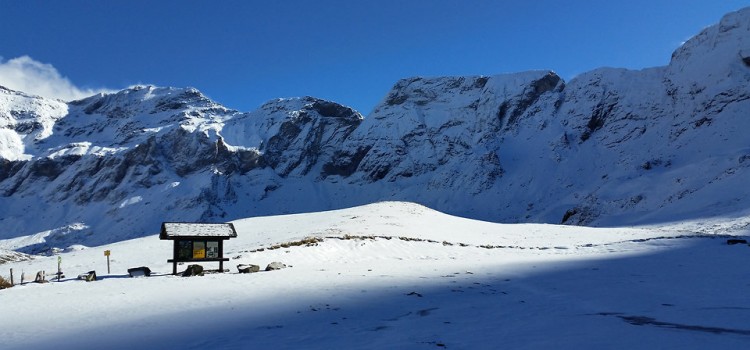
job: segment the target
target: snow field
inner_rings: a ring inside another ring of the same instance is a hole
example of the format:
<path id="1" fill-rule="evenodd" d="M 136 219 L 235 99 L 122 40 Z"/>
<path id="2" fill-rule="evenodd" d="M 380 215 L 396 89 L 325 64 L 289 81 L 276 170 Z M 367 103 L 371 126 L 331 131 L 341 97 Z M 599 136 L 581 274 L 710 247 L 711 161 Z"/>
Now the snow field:
<path id="1" fill-rule="evenodd" d="M 680 227 L 601 229 L 539 225 L 501 225 L 449 216 L 411 203 L 388 202 L 329 212 L 245 219 L 235 222 L 239 237 L 226 242 L 229 273 L 187 278 L 170 276 L 171 243 L 153 236 L 60 254 L 67 277 L 61 282 L 23 285 L 0 292 L 0 338 L 7 349 L 83 348 L 98 344 L 117 349 L 147 348 L 353 348 L 466 349 L 489 348 L 740 348 L 750 340 L 750 305 L 747 301 L 748 273 L 737 267 L 746 264 L 750 249 L 745 245 L 728 246 L 722 237 L 673 238 L 685 235 Z M 1 265 L 32 275 L 37 269 L 54 272 L 57 256 Z M 274 260 L 288 264 L 288 269 L 246 275 L 235 273 L 237 264 L 254 263 L 263 267 Z M 127 278 L 126 268 L 147 265 L 156 273 L 150 278 Z M 309 246 L 270 247 L 311 236 L 325 237 Z M 72 277 L 95 268 L 101 280 L 87 284 Z M 112 274 L 106 274 L 105 248 L 112 251 Z M 481 248 L 490 245 L 516 246 L 505 248 Z"/>

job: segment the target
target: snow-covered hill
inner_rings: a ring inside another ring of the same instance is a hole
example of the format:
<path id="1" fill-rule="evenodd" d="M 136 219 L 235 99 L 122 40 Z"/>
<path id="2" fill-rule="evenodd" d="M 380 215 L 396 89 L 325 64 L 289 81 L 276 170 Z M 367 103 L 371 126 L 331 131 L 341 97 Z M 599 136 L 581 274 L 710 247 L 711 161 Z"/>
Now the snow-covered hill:
<path id="1" fill-rule="evenodd" d="M 66 279 L 44 284 L 29 283 L 0 291 L 0 337 L 3 349 L 78 349 L 99 346 L 115 349 L 212 348 L 216 349 L 281 348 L 329 349 L 334 348 L 462 349 L 617 348 L 740 349 L 750 340 L 750 303 L 747 297 L 747 271 L 743 269 L 750 249 L 746 244 L 726 245 L 726 235 L 750 235 L 749 219 L 696 222 L 637 228 L 591 228 L 537 224 L 497 224 L 446 215 L 413 203 L 387 202 L 360 207 L 317 213 L 252 218 L 234 221 L 239 236 L 224 245 L 232 272 L 185 278 L 170 275 L 171 242 L 159 240 L 157 235 L 59 254 Z M 17 283 L 23 271 L 28 282 L 38 270 L 57 271 L 57 256 L 1 265 L 15 270 Z M 236 274 L 236 264 L 258 264 L 262 268 L 275 260 L 289 266 L 285 269 L 251 274 Z M 127 278 L 126 269 L 146 265 L 155 272 L 151 278 Z M 84 282 L 74 277 L 95 269 L 100 281 Z M 111 250 L 111 274 L 107 274 L 104 250 Z M 205 263 L 205 268 L 217 268 L 216 263 Z"/>
<path id="2" fill-rule="evenodd" d="M 0 89 L 0 239 L 13 239 L 2 244 L 24 252 L 38 252 L 77 244 L 97 245 L 155 233 L 162 221 L 224 221 L 253 216 L 334 209 L 386 200 L 414 201 L 451 214 L 500 222 L 538 222 L 604 226 L 653 223 L 720 216 L 745 216 L 750 212 L 750 142 L 745 132 L 750 126 L 750 7 L 727 15 L 676 50 L 669 65 L 637 71 L 602 67 L 565 82 L 551 70 L 487 76 L 401 79 L 367 118 L 343 105 L 310 97 L 274 100 L 247 114 L 216 104 L 196 90 L 140 86 L 67 103 Z"/>

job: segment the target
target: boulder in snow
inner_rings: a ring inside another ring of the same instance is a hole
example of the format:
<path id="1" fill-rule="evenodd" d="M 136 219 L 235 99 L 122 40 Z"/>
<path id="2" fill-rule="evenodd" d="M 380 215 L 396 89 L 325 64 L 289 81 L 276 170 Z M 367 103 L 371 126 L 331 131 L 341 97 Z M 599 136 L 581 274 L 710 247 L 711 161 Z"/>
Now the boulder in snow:
<path id="1" fill-rule="evenodd" d="M 38 271 L 35 278 L 35 282 L 38 283 L 45 283 L 47 282 L 46 278 L 46 274 L 45 271 Z"/>
<path id="2" fill-rule="evenodd" d="M 239 273 L 252 273 L 259 272 L 260 267 L 259 265 L 247 264 L 239 264 L 237 266 Z"/>
<path id="3" fill-rule="evenodd" d="M 203 274 L 204 269 L 201 265 L 193 264 L 194 265 L 189 265 L 186 269 L 182 274 L 183 277 L 196 276 L 202 276 Z"/>
<path id="4" fill-rule="evenodd" d="M 265 270 L 265 271 L 269 271 L 278 270 L 288 267 L 286 265 L 280 262 L 272 262 L 268 264 Z"/>
<path id="5" fill-rule="evenodd" d="M 83 280 L 84 280 L 87 282 L 96 281 L 97 279 L 96 272 L 93 270 L 86 273 L 78 275 L 78 279 Z"/>
<path id="6" fill-rule="evenodd" d="M 746 244 L 748 243 L 747 240 L 743 239 L 728 239 L 727 242 L 728 245 L 742 244 Z"/>

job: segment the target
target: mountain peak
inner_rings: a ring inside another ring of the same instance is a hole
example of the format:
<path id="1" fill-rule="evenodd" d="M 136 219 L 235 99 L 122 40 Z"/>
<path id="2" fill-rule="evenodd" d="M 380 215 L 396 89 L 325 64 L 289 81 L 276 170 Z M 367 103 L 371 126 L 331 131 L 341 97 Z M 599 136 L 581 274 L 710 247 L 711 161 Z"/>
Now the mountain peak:
<path id="1" fill-rule="evenodd" d="M 708 86 L 720 84 L 724 77 L 736 75 L 746 76 L 750 79 L 750 18 L 750 7 L 724 15 L 719 23 L 705 28 L 697 35 L 688 40 L 673 52 L 669 66 L 669 76 L 672 81 L 681 80 L 686 84 L 695 84 L 699 86 Z"/>
<path id="2" fill-rule="evenodd" d="M 158 87 L 151 85 L 137 85 L 112 93 L 101 93 L 84 99 L 71 102 L 70 104 L 83 109 L 86 114 L 103 114 L 113 117 L 121 117 L 141 113 L 152 114 L 196 108 L 214 108 L 227 109 L 207 97 L 198 90 L 191 87 L 186 88 Z"/>

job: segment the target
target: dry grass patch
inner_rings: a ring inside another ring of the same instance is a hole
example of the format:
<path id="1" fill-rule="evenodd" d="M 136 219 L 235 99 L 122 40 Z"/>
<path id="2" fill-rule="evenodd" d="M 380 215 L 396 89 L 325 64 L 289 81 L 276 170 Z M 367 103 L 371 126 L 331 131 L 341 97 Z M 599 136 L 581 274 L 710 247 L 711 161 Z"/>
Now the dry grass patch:
<path id="1" fill-rule="evenodd" d="M 4 277 L 0 276 L 0 290 L 12 287 L 11 283 L 3 278 Z"/>

